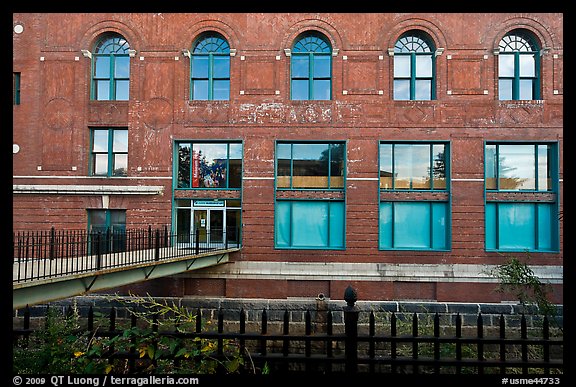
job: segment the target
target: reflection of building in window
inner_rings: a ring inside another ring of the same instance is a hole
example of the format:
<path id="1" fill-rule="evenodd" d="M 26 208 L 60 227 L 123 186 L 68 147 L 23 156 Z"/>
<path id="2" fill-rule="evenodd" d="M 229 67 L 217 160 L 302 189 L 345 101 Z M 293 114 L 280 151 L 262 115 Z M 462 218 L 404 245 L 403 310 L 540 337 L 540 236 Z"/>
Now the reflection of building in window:
<path id="1" fill-rule="evenodd" d="M 185 143 L 183 142 L 178 144 L 178 183 L 177 188 L 240 188 L 241 184 L 242 154 L 242 145 L 239 143 Z"/>

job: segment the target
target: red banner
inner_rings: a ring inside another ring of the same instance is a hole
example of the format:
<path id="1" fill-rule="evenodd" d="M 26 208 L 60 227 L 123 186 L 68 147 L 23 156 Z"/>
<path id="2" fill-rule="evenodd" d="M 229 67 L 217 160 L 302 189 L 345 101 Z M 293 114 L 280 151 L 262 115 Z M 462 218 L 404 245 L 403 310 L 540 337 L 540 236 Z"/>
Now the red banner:
<path id="1" fill-rule="evenodd" d="M 199 187 L 199 156 L 197 152 L 193 150 L 192 155 L 192 187 L 195 188 Z"/>

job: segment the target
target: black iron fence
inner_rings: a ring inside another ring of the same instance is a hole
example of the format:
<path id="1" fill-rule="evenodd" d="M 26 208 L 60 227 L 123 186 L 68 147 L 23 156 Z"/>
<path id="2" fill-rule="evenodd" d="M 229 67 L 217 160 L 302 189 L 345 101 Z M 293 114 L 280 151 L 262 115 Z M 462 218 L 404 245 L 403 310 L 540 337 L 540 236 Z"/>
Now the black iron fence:
<path id="1" fill-rule="evenodd" d="M 253 324 L 247 329 L 246 310 L 227 311 L 219 310 L 216 325 L 209 325 L 199 307 L 195 312 L 195 324 L 185 331 L 177 323 L 170 328 L 159 328 L 159 312 L 144 324 L 156 334 L 152 352 L 141 348 L 141 344 L 126 332 L 142 323 L 133 313 L 127 324 L 119 329 L 116 308 L 110 308 L 107 326 L 96 328 L 91 306 L 84 329 L 93 340 L 101 338 L 120 338 L 98 353 L 97 359 L 106 361 L 114 367 L 114 372 L 135 373 L 154 370 L 162 360 L 180 366 L 185 362 L 200 361 L 194 357 L 187 358 L 180 349 L 191 343 L 200 345 L 199 339 L 212 342 L 213 358 L 222 359 L 226 357 L 226 345 L 234 342 L 244 360 L 237 372 L 244 373 L 266 370 L 271 374 L 294 373 L 347 374 L 372 373 L 449 374 L 537 374 L 552 375 L 563 374 L 563 337 L 553 335 L 546 316 L 542 316 L 542 326 L 528 329 L 525 316 L 520 314 L 519 327 L 506 326 L 505 319 L 501 314 L 499 328 L 489 334 L 484 326 L 482 314 L 478 314 L 475 333 L 464 333 L 461 316 L 456 313 L 454 326 L 440 325 L 440 315 L 436 313 L 424 316 L 389 313 L 385 321 L 370 311 L 367 320 L 355 305 L 355 298 L 347 294 L 347 305 L 340 310 L 327 310 L 321 324 L 312 316 L 320 311 L 306 311 L 304 321 L 291 321 L 287 310 L 282 314 L 274 313 L 280 311 L 247 311 L 261 315 L 261 324 Z M 25 339 L 34 332 L 30 327 L 30 312 L 25 309 L 23 329 L 14 329 L 16 341 Z M 229 372 L 221 363 L 216 372 Z M 164 341 L 165 348 L 162 353 L 159 348 Z M 225 325 L 225 314 L 229 317 Z M 177 341 L 166 342 L 167 338 Z"/>
<path id="2" fill-rule="evenodd" d="M 157 261 L 164 259 L 196 255 L 210 251 L 226 250 L 240 246 L 240 232 L 237 228 L 219 229 L 197 229 L 194 234 L 175 234 L 165 225 L 163 228 L 129 229 L 118 231 L 111 230 L 94 232 L 82 230 L 55 230 L 53 226 L 50 231 L 21 231 L 13 233 L 13 283 L 20 283 L 66 275 L 70 275 Z"/>

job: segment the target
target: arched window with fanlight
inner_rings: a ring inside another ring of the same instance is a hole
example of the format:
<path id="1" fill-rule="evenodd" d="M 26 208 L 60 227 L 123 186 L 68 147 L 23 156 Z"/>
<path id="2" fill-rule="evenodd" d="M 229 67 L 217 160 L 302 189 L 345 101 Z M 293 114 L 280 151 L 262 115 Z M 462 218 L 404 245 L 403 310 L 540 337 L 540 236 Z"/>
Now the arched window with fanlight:
<path id="1" fill-rule="evenodd" d="M 309 32 L 301 35 L 297 38 L 291 51 L 291 100 L 330 100 L 332 95 L 332 48 L 327 38 L 322 34 L 315 32 Z"/>
<path id="2" fill-rule="evenodd" d="M 229 100 L 230 94 L 230 47 L 227 41 L 221 34 L 214 32 L 209 32 L 201 35 L 196 41 L 193 46 L 190 58 L 191 68 L 191 83 L 190 100 Z"/>
<path id="3" fill-rule="evenodd" d="M 96 100 L 129 100 L 130 68 L 129 43 L 122 35 L 115 33 L 105 33 L 98 41 L 94 50 L 92 68 L 92 84 L 91 99 Z"/>
<path id="4" fill-rule="evenodd" d="M 423 32 L 414 30 L 404 33 L 396 42 L 394 48 L 394 72 L 393 95 L 394 100 L 431 100 L 435 99 L 436 90 L 435 81 L 435 48 L 431 38 Z"/>
<path id="5" fill-rule="evenodd" d="M 540 99 L 540 49 L 532 33 L 523 29 L 516 29 L 506 34 L 499 43 L 498 52 L 498 88 L 499 100 L 529 100 Z"/>

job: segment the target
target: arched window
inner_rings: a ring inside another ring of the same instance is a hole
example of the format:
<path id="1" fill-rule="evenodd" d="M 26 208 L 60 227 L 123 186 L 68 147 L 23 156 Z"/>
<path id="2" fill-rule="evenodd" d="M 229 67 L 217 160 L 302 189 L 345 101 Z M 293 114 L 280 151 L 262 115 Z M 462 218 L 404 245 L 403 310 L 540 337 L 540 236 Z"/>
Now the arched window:
<path id="1" fill-rule="evenodd" d="M 230 48 L 228 43 L 223 36 L 214 32 L 204 34 L 197 40 L 193 46 L 191 54 L 191 100 L 229 100 L 230 92 Z"/>
<path id="2" fill-rule="evenodd" d="M 430 38 L 424 33 L 420 31 L 409 31 L 401 36 L 394 45 L 394 100 L 430 100 L 435 99 L 435 48 Z"/>
<path id="3" fill-rule="evenodd" d="M 96 44 L 93 56 L 92 75 L 92 91 L 91 98 L 95 100 L 129 100 L 129 95 L 130 67 L 129 45 L 126 39 L 122 36 L 116 33 L 106 33 Z"/>
<path id="4" fill-rule="evenodd" d="M 540 98 L 539 71 L 540 73 L 540 50 L 533 36 L 529 31 L 521 29 L 517 29 L 510 32 L 503 37 L 499 44 L 498 67 L 498 76 L 499 100 L 531 100 Z"/>
<path id="5" fill-rule="evenodd" d="M 302 35 L 296 40 L 293 46 L 291 56 L 291 100 L 331 100 L 331 64 L 332 48 L 327 38 L 319 33 L 311 32 Z"/>

